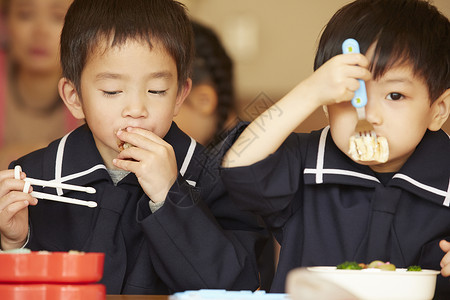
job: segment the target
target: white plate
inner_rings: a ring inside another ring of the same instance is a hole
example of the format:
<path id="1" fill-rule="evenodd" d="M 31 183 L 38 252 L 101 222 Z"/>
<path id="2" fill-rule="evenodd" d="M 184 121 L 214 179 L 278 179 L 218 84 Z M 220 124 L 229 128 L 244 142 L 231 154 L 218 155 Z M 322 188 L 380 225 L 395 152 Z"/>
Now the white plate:
<path id="1" fill-rule="evenodd" d="M 334 267 L 325 267 L 308 267 L 307 270 L 314 273 L 322 278 L 334 283 L 342 287 L 353 294 L 360 299 L 365 300 L 431 300 L 434 295 L 436 283 L 436 277 L 441 272 L 434 270 L 424 270 L 416 272 L 412 271 L 408 272 L 404 269 L 399 268 L 394 271 L 385 271 L 377 269 L 349 270 L 341 270 Z"/>

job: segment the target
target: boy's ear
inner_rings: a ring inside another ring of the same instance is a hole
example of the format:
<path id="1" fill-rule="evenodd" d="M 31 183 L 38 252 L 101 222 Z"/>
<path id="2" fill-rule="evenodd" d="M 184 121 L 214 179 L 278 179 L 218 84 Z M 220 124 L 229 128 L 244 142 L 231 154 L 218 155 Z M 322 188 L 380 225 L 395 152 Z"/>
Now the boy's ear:
<path id="1" fill-rule="evenodd" d="M 218 105 L 218 96 L 216 91 L 212 85 L 206 84 L 200 84 L 193 87 L 189 99 L 189 103 L 196 111 L 202 115 L 208 116 L 215 113 Z"/>
<path id="2" fill-rule="evenodd" d="M 432 131 L 436 131 L 439 130 L 449 117 L 450 111 L 450 89 L 447 89 L 432 105 L 432 118 L 428 127 L 428 129 Z"/>
<path id="3" fill-rule="evenodd" d="M 189 78 L 188 78 L 180 90 L 177 95 L 174 111 L 174 115 L 175 117 L 178 113 L 182 104 L 183 104 L 190 92 L 192 87 L 192 80 Z"/>
<path id="4" fill-rule="evenodd" d="M 84 119 L 85 117 L 82 107 L 82 102 L 81 104 L 80 98 L 74 85 L 71 81 L 64 77 L 60 79 L 58 85 L 58 89 L 60 96 L 69 110 L 76 119 Z"/>

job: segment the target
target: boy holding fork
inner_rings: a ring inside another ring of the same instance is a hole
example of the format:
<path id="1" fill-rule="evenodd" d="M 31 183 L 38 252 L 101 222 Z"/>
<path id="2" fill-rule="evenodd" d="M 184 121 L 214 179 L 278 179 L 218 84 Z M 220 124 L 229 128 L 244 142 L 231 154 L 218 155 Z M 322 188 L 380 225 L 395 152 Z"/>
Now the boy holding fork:
<path id="1" fill-rule="evenodd" d="M 191 26 L 183 5 L 171 0 L 75 0 L 68 11 L 61 37 L 61 57 L 63 76 L 59 83 L 59 93 L 75 118 L 86 120 L 86 124 L 44 148 L 21 158 L 11 164 L 11 168 L 20 165 L 23 171 L 15 178 L 12 170 L 0 171 L 0 229 L 2 250 L 27 246 L 30 250 L 105 252 L 105 266 L 102 281 L 108 294 L 168 294 L 189 289 L 213 288 L 232 289 L 257 289 L 259 282 L 254 251 L 265 238 L 264 231 L 258 226 L 254 215 L 239 211 L 227 198 L 215 167 L 201 146 L 180 130 L 172 120 L 191 89 L 190 70 L 193 54 L 193 46 Z M 24 189 L 24 179 L 28 177 L 95 188 L 94 194 L 49 187 Z M 46 200 L 38 201 L 29 194 L 33 190 L 62 197 L 96 202 L 97 206 L 93 208 Z"/>
<path id="2" fill-rule="evenodd" d="M 450 25 L 448 19 L 429 3 L 421 0 L 358 0 L 341 8 L 330 20 L 321 37 L 315 61 L 315 72 L 245 128 L 240 126 L 228 142 L 232 145 L 224 158 L 221 174 L 230 194 L 242 209 L 249 210 L 261 215 L 281 245 L 280 259 L 271 291 L 284 291 L 286 274 L 293 268 L 302 266 L 337 265 L 345 261 L 368 263 L 374 260 L 389 261 L 399 267 L 418 265 L 425 268 L 441 270 L 436 291 L 436 299 L 450 299 L 450 283 L 446 278 L 450 273 L 450 137 L 440 129 L 449 116 L 450 106 Z M 355 133 L 357 114 L 350 101 L 360 85 L 358 79 L 365 80 L 367 91 L 366 119 L 373 125 L 377 138 L 386 138 L 389 146 L 389 159 L 385 162 L 355 160 L 349 153 L 349 140 Z M 329 126 L 319 131 L 309 133 L 292 133 L 311 113 L 321 106 L 327 107 Z M 342 44 L 348 37 L 359 41 L 362 54 L 342 54 Z"/>

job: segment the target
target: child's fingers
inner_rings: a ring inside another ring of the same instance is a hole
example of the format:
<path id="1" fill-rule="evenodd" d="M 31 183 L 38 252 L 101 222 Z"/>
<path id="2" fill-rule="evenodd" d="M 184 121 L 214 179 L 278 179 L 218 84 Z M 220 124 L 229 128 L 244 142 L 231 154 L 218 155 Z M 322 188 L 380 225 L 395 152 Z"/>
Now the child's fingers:
<path id="1" fill-rule="evenodd" d="M 131 172 L 135 173 L 135 171 L 138 165 L 138 162 L 136 161 L 128 160 L 124 158 L 118 158 L 113 160 L 113 164 L 117 167 L 125 171 Z M 124 152 L 123 150 L 122 152 Z"/>
<path id="2" fill-rule="evenodd" d="M 0 212 L 4 213 L 3 212 L 12 209 L 9 207 L 16 205 L 16 203 L 26 203 L 25 207 L 26 206 L 30 205 L 29 204 L 33 205 L 37 204 L 37 199 L 33 198 L 30 194 L 25 193 L 16 191 L 12 191 L 4 196 L 0 199 Z"/>
<path id="3" fill-rule="evenodd" d="M 350 53 L 348 54 L 341 54 L 337 56 L 338 59 L 342 59 L 342 62 L 349 65 L 357 65 L 367 69 L 370 64 L 369 60 L 364 55 L 357 53 Z"/>
<path id="4" fill-rule="evenodd" d="M 353 66 L 347 66 L 346 69 L 346 75 L 353 78 L 357 79 L 361 79 L 365 81 L 370 80 L 372 76 L 369 70 L 365 68 L 359 66 L 355 66 L 351 65 Z"/>
<path id="5" fill-rule="evenodd" d="M 2 215 L 6 217 L 6 219 L 10 219 L 20 211 L 30 205 L 30 202 L 26 200 L 21 200 L 23 201 L 17 201 L 12 203 L 3 209 L 0 209 Z"/>
<path id="6" fill-rule="evenodd" d="M 0 197 L 2 197 L 12 191 L 23 191 L 26 182 L 20 179 L 8 178 L 6 178 L 1 181 L 0 182 Z M 30 193 L 32 191 L 32 187 L 30 187 L 26 192 Z"/>
<path id="7" fill-rule="evenodd" d="M 150 141 L 154 143 L 163 145 L 167 144 L 164 140 L 154 133 L 148 130 L 140 128 L 129 127 L 124 130 L 118 132 L 117 135 L 119 139 L 127 142 L 138 147 L 143 147 Z"/>
<path id="8" fill-rule="evenodd" d="M 449 242 L 445 240 L 441 240 L 439 244 L 440 248 L 446 253 L 440 263 L 441 268 L 442 268 L 441 272 L 442 276 L 446 277 L 450 276 L 450 242 Z"/>
<path id="9" fill-rule="evenodd" d="M 441 240 L 439 244 L 440 248 L 445 252 L 449 252 L 450 250 L 450 242 L 449 242 L 445 240 Z"/>

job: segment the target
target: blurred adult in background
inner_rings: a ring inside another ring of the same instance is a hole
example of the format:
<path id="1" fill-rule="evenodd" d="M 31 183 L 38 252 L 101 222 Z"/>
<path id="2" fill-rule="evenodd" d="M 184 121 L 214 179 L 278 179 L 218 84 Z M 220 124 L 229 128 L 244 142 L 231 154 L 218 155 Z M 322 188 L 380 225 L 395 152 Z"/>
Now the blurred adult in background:
<path id="1" fill-rule="evenodd" d="M 1 90 L 0 101 L 0 167 L 5 168 L 13 160 L 31 151 L 45 146 L 51 141 L 63 135 L 78 125 L 77 121 L 69 114 L 58 94 L 57 85 L 61 75 L 61 71 L 59 59 L 59 41 L 65 15 L 72 0 L 2 0 L 2 19 L 6 36 L 2 50 L 6 60 L 2 70 L 6 79 L 3 83 L 6 88 Z"/>
<path id="2" fill-rule="evenodd" d="M 200 143 L 206 146 L 217 143 L 226 133 L 229 128 L 235 125 L 236 119 L 234 99 L 233 74 L 233 63 L 231 59 L 228 55 L 217 35 L 211 29 L 193 21 L 193 27 L 196 53 L 193 68 L 192 76 L 193 86 L 190 94 L 184 103 L 179 113 L 174 120 L 181 129 Z"/>

